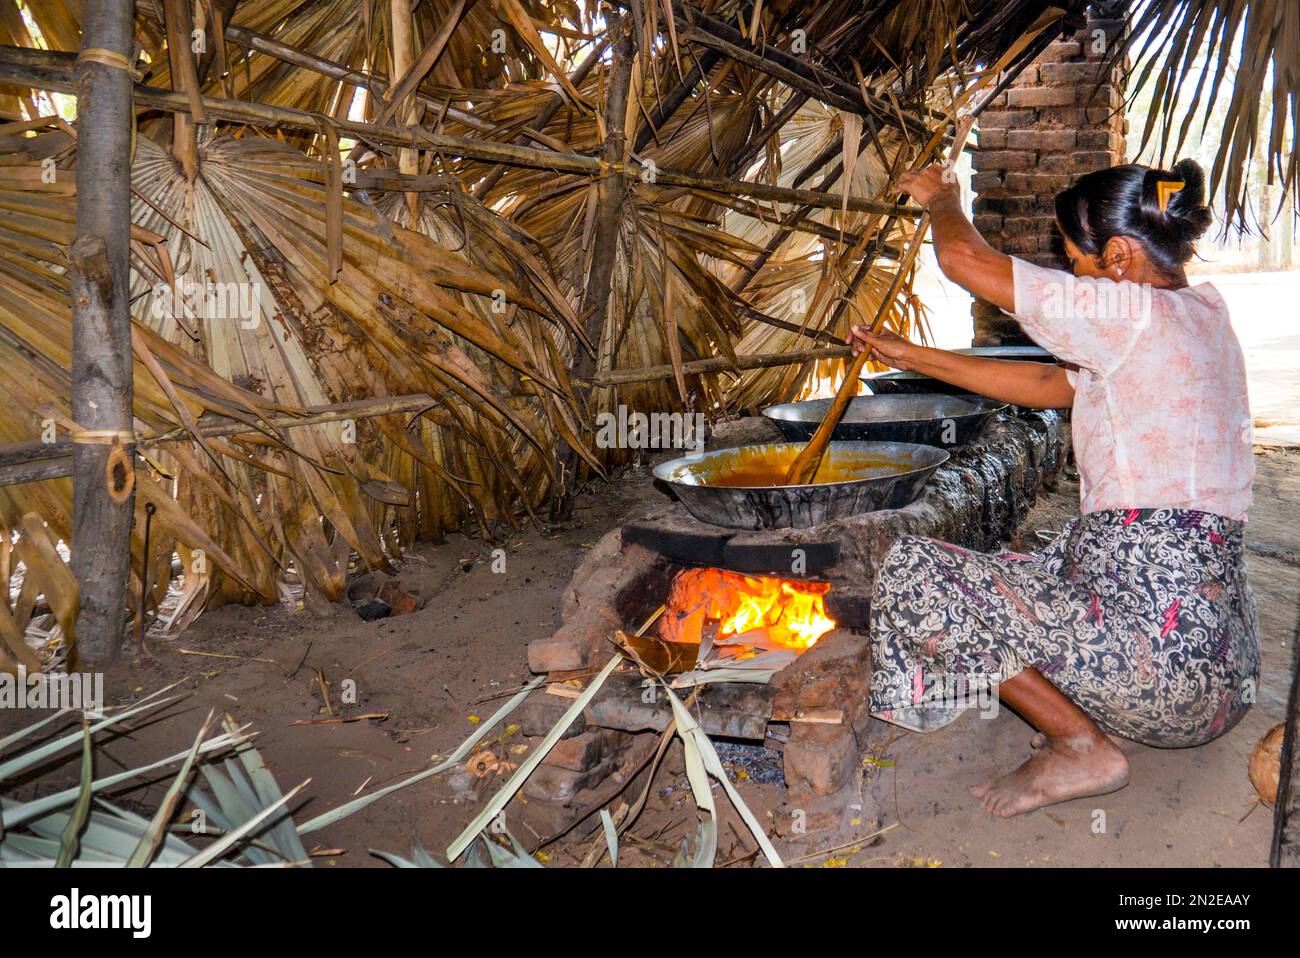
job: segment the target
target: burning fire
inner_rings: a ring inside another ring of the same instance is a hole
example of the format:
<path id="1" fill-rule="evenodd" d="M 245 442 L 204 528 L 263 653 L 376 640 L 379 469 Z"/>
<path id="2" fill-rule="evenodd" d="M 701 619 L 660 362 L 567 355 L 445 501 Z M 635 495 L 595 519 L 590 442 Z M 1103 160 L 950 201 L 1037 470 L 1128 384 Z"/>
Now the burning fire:
<path id="1" fill-rule="evenodd" d="M 666 640 L 698 644 L 707 623 L 718 622 L 716 643 L 805 650 L 837 625 L 825 612 L 824 597 L 830 587 L 829 583 L 806 582 L 763 576 L 750 576 L 714 568 L 685 570 L 674 579 L 661 629 Z"/>

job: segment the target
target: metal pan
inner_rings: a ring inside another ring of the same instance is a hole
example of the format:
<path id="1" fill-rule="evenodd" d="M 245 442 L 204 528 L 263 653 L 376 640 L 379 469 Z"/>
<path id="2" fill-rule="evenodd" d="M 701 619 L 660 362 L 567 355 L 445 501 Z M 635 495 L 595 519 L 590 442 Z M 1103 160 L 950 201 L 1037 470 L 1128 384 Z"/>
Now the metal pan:
<path id="1" fill-rule="evenodd" d="M 979 396 L 925 393 L 863 396 L 852 399 L 831 439 L 843 441 L 884 441 L 916 443 L 947 448 L 966 445 L 979 437 L 994 414 L 1007 407 L 1005 403 Z M 787 440 L 807 442 L 825 417 L 831 402 L 829 398 L 773 406 L 764 410 L 763 415 L 775 423 Z"/>
<path id="2" fill-rule="evenodd" d="M 910 371 L 896 371 L 863 376 L 862 380 L 874 395 L 917 394 L 927 393 L 932 394 L 960 395 L 966 392 L 964 388 Z"/>
<path id="3" fill-rule="evenodd" d="M 933 393 L 949 395 L 963 395 L 969 390 L 911 371 L 892 371 L 861 376 L 862 380 L 874 395 L 889 395 L 903 393 Z M 972 347 L 952 350 L 961 354 L 1005 360 L 1056 363 L 1056 359 L 1051 353 L 1040 347 L 1032 345 L 1004 346 Z"/>
<path id="4" fill-rule="evenodd" d="M 1022 345 L 1000 345 L 958 348 L 951 351 L 966 355 L 1016 361 L 1055 362 L 1056 358 L 1047 350 L 1039 346 L 1030 344 Z"/>
<path id="5" fill-rule="evenodd" d="M 654 469 L 655 477 L 669 485 L 688 511 L 703 522 L 735 529 L 803 528 L 869 511 L 900 508 L 918 497 L 928 479 L 949 457 L 947 452 L 931 446 L 892 442 L 830 442 L 815 485 L 751 485 L 755 463 L 775 476 L 781 476 L 805 443 L 774 443 L 705 452 L 664 462 Z"/>

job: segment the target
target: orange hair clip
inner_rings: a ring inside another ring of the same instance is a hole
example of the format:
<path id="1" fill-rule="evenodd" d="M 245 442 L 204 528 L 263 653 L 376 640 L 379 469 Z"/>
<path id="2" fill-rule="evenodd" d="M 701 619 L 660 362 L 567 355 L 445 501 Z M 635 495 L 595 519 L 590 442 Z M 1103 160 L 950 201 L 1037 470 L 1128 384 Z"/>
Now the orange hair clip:
<path id="1" fill-rule="evenodd" d="M 1159 209 L 1162 214 L 1166 212 L 1169 201 L 1173 194 L 1183 189 L 1186 184 L 1182 181 L 1159 181 L 1157 184 L 1157 200 Z"/>

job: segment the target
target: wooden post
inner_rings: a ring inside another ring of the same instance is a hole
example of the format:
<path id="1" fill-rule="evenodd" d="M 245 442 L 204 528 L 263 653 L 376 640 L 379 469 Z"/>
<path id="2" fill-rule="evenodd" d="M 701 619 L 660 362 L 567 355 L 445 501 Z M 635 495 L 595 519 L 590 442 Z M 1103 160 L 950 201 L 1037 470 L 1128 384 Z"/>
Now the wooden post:
<path id="1" fill-rule="evenodd" d="M 625 122 L 634 60 L 631 17 L 611 13 L 607 28 L 612 38 L 612 55 L 603 114 L 605 133 L 601 156 L 604 175 L 597 181 L 597 201 L 591 260 L 584 288 L 581 315 L 585 315 L 585 331 L 596 352 L 593 356 L 580 349 L 573 371 L 575 378 L 585 381 L 596 369 L 600 354 L 616 258 L 626 183 L 623 172 L 626 148 Z M 566 446 L 557 451 L 558 477 L 549 512 L 553 519 L 567 518 L 572 512 L 579 458 L 574 450 Z M 579 388 L 579 396 L 585 401 L 589 396 L 589 388 Z"/>
<path id="2" fill-rule="evenodd" d="M 407 74 L 412 69 L 414 38 L 414 26 L 410 2 L 406 0 L 390 0 L 390 75 L 394 84 L 393 93 L 399 93 Z M 416 150 L 404 148 L 398 151 L 399 171 L 405 174 L 419 173 L 419 156 Z M 417 111 L 406 106 L 405 102 L 392 102 L 400 126 L 410 125 Z M 406 198 L 413 229 L 419 214 L 420 202 L 416 193 L 407 193 Z M 402 101 L 409 100 L 403 96 Z"/>
<path id="3" fill-rule="evenodd" d="M 1300 620 L 1298 620 L 1293 635 L 1292 678 L 1285 721 L 1286 725 L 1280 756 L 1279 783 L 1274 814 L 1274 825 L 1270 854 L 1270 866 L 1275 867 L 1300 868 Z"/>
<path id="4" fill-rule="evenodd" d="M 633 55 L 630 27 L 626 17 L 620 17 L 610 25 L 615 37 L 604 113 L 605 133 L 601 159 L 604 165 L 604 175 L 597 181 L 597 211 L 592 241 L 593 253 L 585 285 L 582 312 L 587 315 L 585 326 L 588 339 L 598 346 L 605 321 L 616 257 L 623 200 L 626 194 L 626 181 L 621 171 L 625 159 L 626 143 L 625 118 L 630 87 Z"/>
<path id="5" fill-rule="evenodd" d="M 186 175 L 188 181 L 192 184 L 197 174 L 197 131 L 195 123 L 203 121 L 202 107 L 196 63 L 191 48 L 193 25 L 191 4 L 185 0 L 164 0 L 168 57 L 172 88 L 185 92 L 197 109 L 192 108 L 190 113 L 173 113 L 173 134 L 172 153 Z"/>
<path id="6" fill-rule="evenodd" d="M 74 433 L 73 520 L 71 569 L 79 585 L 76 652 L 83 661 L 104 661 L 119 656 L 124 636 L 133 510 L 134 467 L 132 361 L 128 291 L 130 226 L 132 114 L 133 3 L 128 0 L 82 0 L 83 54 L 77 65 L 78 151 L 76 170 L 76 241 L 71 249 L 72 371 L 71 412 L 80 432 Z"/>

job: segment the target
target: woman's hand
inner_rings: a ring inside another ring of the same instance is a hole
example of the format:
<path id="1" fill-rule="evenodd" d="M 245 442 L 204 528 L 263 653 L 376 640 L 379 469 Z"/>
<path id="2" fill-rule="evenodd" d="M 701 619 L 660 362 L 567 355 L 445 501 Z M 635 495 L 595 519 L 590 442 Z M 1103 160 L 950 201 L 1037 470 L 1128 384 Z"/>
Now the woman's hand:
<path id="1" fill-rule="evenodd" d="M 959 198 L 959 187 L 955 176 L 948 175 L 948 168 L 937 164 L 932 164 L 919 171 L 908 171 L 900 174 L 895 183 L 899 190 L 908 194 L 919 204 L 928 208 L 936 196 L 942 193 L 951 193 Z"/>
<path id="2" fill-rule="evenodd" d="M 854 325 L 851 330 L 850 345 L 855 356 L 868 349 L 872 350 L 879 359 L 895 368 L 905 370 L 912 369 L 911 361 L 916 349 L 916 345 L 891 332 L 883 332 L 872 335 L 867 327 Z"/>

